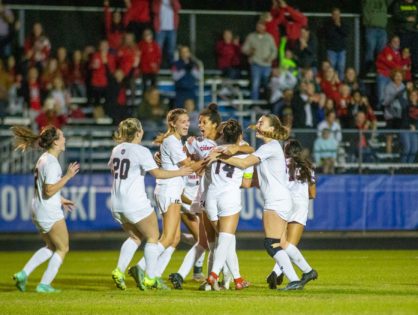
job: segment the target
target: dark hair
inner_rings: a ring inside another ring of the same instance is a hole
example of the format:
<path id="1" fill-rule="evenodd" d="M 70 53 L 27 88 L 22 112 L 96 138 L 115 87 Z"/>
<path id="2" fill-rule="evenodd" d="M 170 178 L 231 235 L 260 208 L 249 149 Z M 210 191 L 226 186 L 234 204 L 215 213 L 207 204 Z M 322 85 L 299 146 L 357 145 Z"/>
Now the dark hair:
<path id="1" fill-rule="evenodd" d="M 313 165 L 309 159 L 308 160 L 308 155 L 304 155 L 303 151 L 303 147 L 301 145 L 298 140 L 293 139 L 289 139 L 285 146 L 284 152 L 285 156 L 289 161 L 288 165 L 289 173 L 289 177 L 297 180 L 303 182 L 307 182 L 310 184 L 314 183 L 314 179 L 312 177 L 313 169 L 314 169 Z M 299 174 L 295 174 L 297 169 L 299 169 Z"/>
<path id="2" fill-rule="evenodd" d="M 50 125 L 45 127 L 44 127 L 39 135 L 35 134 L 32 130 L 26 127 L 20 126 L 15 126 L 11 127 L 11 131 L 13 132 L 15 140 L 15 144 L 14 145 L 16 150 L 24 151 L 29 148 L 35 148 L 37 145 L 42 148 L 46 150 L 50 149 L 52 146 L 54 141 L 58 140 L 59 137 L 58 128 Z"/>
<path id="3" fill-rule="evenodd" d="M 218 107 L 216 103 L 210 103 L 209 105 L 200 112 L 200 116 L 204 116 L 208 117 L 210 121 L 218 126 L 221 124 L 221 117 L 218 111 Z"/>
<path id="4" fill-rule="evenodd" d="M 235 144 L 238 140 L 239 138 L 242 133 L 242 128 L 238 121 L 234 119 L 230 119 L 228 120 L 222 124 L 224 126 L 223 127 L 220 133 L 223 137 L 223 139 L 226 144 Z"/>
<path id="5" fill-rule="evenodd" d="M 184 115 L 188 115 L 187 111 L 184 109 L 180 108 L 176 108 L 176 109 L 171 110 L 168 112 L 166 120 L 167 120 L 167 131 L 164 133 L 159 134 L 154 141 L 155 144 L 162 144 L 163 140 L 171 135 L 175 133 L 175 129 L 176 128 L 172 127 L 171 123 L 175 124 L 180 116 L 181 115 L 186 114 Z"/>

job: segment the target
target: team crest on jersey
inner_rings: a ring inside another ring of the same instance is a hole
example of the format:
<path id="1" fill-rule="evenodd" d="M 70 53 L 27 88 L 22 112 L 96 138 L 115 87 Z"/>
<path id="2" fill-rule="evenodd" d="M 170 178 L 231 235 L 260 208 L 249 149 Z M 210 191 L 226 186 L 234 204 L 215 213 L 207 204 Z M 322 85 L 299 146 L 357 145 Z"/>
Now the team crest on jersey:
<path id="1" fill-rule="evenodd" d="M 121 152 L 122 155 L 125 154 L 126 150 L 124 149 L 122 149 Z"/>

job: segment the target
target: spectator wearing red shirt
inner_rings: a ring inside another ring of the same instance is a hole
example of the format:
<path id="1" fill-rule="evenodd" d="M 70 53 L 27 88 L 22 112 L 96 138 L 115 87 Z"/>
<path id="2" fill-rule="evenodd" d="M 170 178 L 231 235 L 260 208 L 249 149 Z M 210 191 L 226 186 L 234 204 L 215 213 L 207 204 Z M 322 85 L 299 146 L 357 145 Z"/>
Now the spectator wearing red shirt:
<path id="1" fill-rule="evenodd" d="M 99 45 L 99 50 L 92 55 L 89 67 L 91 72 L 90 77 L 90 103 L 94 105 L 93 114 L 95 118 L 100 118 L 104 116 L 104 111 L 103 106 L 106 101 L 106 89 L 108 85 L 108 80 L 106 72 L 106 64 L 110 71 L 114 72 L 116 63 L 114 56 L 110 54 L 108 42 L 106 40 L 102 40 Z"/>
<path id="2" fill-rule="evenodd" d="M 167 57 L 163 59 L 168 61 L 169 68 L 174 62 L 174 55 L 176 48 L 177 31 L 178 29 L 180 19 L 179 16 L 179 12 L 181 8 L 180 0 L 154 0 L 152 6 L 153 18 L 154 30 L 156 34 L 156 40 L 160 47 L 162 52 Z"/>
<path id="3" fill-rule="evenodd" d="M 260 18 L 260 20 L 264 21 L 266 29 L 266 32 L 270 34 L 273 37 L 276 44 L 276 47 L 279 47 L 280 42 L 280 38 L 279 25 L 281 20 L 280 19 L 279 15 L 278 15 L 273 18 L 271 12 L 267 12 L 263 14 L 262 14 Z"/>
<path id="4" fill-rule="evenodd" d="M 271 13 L 272 17 L 278 21 L 279 25 L 284 27 L 285 33 L 281 35 L 286 35 L 288 42 L 289 48 L 293 49 L 300 36 L 302 28 L 308 26 L 308 19 L 301 12 L 290 6 L 283 0 L 273 0 L 272 4 Z"/>
<path id="5" fill-rule="evenodd" d="M 125 77 L 131 70 L 134 62 L 135 55 L 138 53 L 138 49 L 135 40 L 134 34 L 132 33 L 126 33 L 125 35 L 124 33 L 123 45 L 118 49 L 117 54 L 117 67 L 121 69 L 124 73 Z"/>
<path id="6" fill-rule="evenodd" d="M 153 39 L 153 35 L 151 30 L 145 30 L 143 35 L 143 39 L 139 42 L 138 46 L 140 53 L 140 69 L 142 76 L 142 80 L 143 90 L 144 94 L 148 88 L 152 86 L 156 86 L 157 76 L 160 69 L 161 63 L 161 50 L 157 42 Z"/>
<path id="7" fill-rule="evenodd" d="M 239 42 L 239 38 L 233 38 L 233 34 L 231 30 L 224 30 L 223 34 L 223 38 L 217 42 L 215 48 L 217 59 L 217 65 L 218 69 L 222 70 L 222 76 L 226 78 L 233 79 L 238 79 L 240 75 L 241 48 Z"/>
<path id="8" fill-rule="evenodd" d="M 125 33 L 125 26 L 122 20 L 122 13 L 118 10 L 111 12 L 109 5 L 109 0 L 104 0 L 104 11 L 105 29 L 106 39 L 108 40 L 110 48 L 115 51 L 121 46 L 123 38 L 123 34 Z"/>
<path id="9" fill-rule="evenodd" d="M 349 105 L 351 101 L 351 94 L 350 87 L 346 84 L 341 84 L 339 87 L 339 98 L 335 105 L 337 114 L 338 119 L 339 117 L 340 123 L 342 128 L 349 128 L 350 123 L 349 106 Z"/>
<path id="10" fill-rule="evenodd" d="M 58 67 L 58 62 L 56 58 L 50 58 L 47 62 L 45 67 L 44 68 L 40 79 L 41 87 L 41 88 L 44 93 L 48 93 L 52 86 L 52 82 L 55 77 L 57 76 L 61 76 L 61 74 Z"/>
<path id="11" fill-rule="evenodd" d="M 38 127 L 38 130 L 42 130 L 45 127 L 49 125 L 53 125 L 55 127 L 60 129 L 66 122 L 66 117 L 63 115 L 58 114 L 57 105 L 54 99 L 53 98 L 49 98 L 45 100 L 45 102 L 42 111 L 41 110 L 35 120 Z"/>
<path id="12" fill-rule="evenodd" d="M 38 65 L 38 68 L 42 68 L 45 64 L 50 54 L 51 49 L 51 45 L 48 37 L 44 33 L 43 28 L 41 23 L 35 23 L 33 26 L 31 35 L 25 40 L 24 47 L 24 51 L 27 56 L 30 60 L 32 64 Z"/>
<path id="13" fill-rule="evenodd" d="M 321 80 L 320 85 L 321 89 L 326 96 L 327 98 L 332 99 L 334 103 L 338 103 L 340 99 L 340 95 L 339 90 L 340 82 L 338 76 L 338 75 L 335 70 L 331 67 L 326 69 Z"/>
<path id="14" fill-rule="evenodd" d="M 148 28 L 152 28 L 150 10 L 150 0 L 125 0 L 126 11 L 123 18 L 125 27 L 126 27 L 126 31 L 134 33 L 137 43 L 141 39 L 143 31 Z"/>
<path id="15" fill-rule="evenodd" d="M 410 49 L 406 47 L 402 49 L 401 56 L 402 69 L 404 70 L 404 77 L 406 81 L 410 81 L 412 80 L 412 76 L 411 72 L 412 64 Z"/>
<path id="16" fill-rule="evenodd" d="M 82 58 L 82 54 L 81 50 L 74 50 L 72 57 L 72 61 L 69 68 L 68 77 L 68 84 L 70 91 L 71 95 L 75 97 L 86 97 L 86 70 L 84 62 Z"/>
<path id="17" fill-rule="evenodd" d="M 400 51 L 400 41 L 399 36 L 394 35 L 389 42 L 382 51 L 378 54 L 376 62 L 377 75 L 376 80 L 376 84 L 378 100 L 377 108 L 381 108 L 383 103 L 384 95 L 384 89 L 387 84 L 391 82 L 390 74 L 393 69 L 402 69 L 402 63 Z"/>

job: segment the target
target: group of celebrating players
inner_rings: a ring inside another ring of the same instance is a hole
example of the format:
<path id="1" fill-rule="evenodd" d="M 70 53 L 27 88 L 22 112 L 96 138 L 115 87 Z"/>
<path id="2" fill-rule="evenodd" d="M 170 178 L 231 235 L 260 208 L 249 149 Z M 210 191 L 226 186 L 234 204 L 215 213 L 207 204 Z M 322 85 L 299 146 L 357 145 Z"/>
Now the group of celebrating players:
<path id="1" fill-rule="evenodd" d="M 182 289 L 184 280 L 195 265 L 201 266 L 207 250 L 208 275 L 199 289 L 217 291 L 228 288 L 233 281 L 237 290 L 249 287 L 250 283 L 241 277 L 236 249 L 236 234 L 241 208 L 241 188 L 259 187 L 264 201 L 263 222 L 265 235 L 264 247 L 276 264 L 267 278 L 268 286 L 273 289 L 282 284 L 284 274 L 290 281 L 283 290 L 301 290 L 309 281 L 317 278 L 318 274 L 307 262 L 297 247 L 307 220 L 309 199 L 315 197 L 315 183 L 313 167 L 298 141 L 288 140 L 289 134 L 276 115 L 269 114 L 261 116 L 256 125 L 252 127 L 263 144 L 256 150 L 244 142 L 242 128 L 237 120 L 232 119 L 222 122 L 216 104 L 211 104 L 200 113 L 199 120 L 200 137 L 191 137 L 183 144 L 182 139 L 187 137 L 190 123 L 188 113 L 182 109 L 172 109 L 167 116 L 167 131 L 156 138 L 154 142 L 160 145 L 160 151 L 154 156 L 141 142 L 144 133 L 140 121 L 134 118 L 128 118 L 120 123 L 113 139 L 118 143 L 113 149 L 109 162 L 113 178 L 111 200 L 113 217 L 129 235 L 121 248 L 116 268 L 112 271 L 112 280 L 121 291 L 126 289 L 125 272 L 132 276 L 140 290 L 156 289 L 165 290 L 170 289 L 161 278 L 181 238 L 181 220 L 187 226 L 193 237 L 194 244 L 186 255 L 177 273 L 170 274 L 169 279 L 175 289 Z M 65 138 L 61 130 L 51 126 L 44 128 L 38 136 L 28 128 L 14 126 L 12 130 L 16 140 L 16 148 L 24 150 L 37 145 L 45 150 L 35 166 L 35 191 L 32 206 L 33 220 L 46 244 L 34 254 L 21 271 L 13 276 L 19 291 L 25 291 L 28 278 L 31 272 L 42 263 L 49 260 L 48 266 L 37 288 L 37 292 L 57 292 L 51 285 L 68 250 L 68 233 L 62 208 L 70 210 L 75 204 L 61 196 L 60 191 L 70 179 L 78 173 L 80 167 L 78 163 L 71 163 L 64 177 L 57 158 L 65 149 Z M 157 179 L 154 194 L 156 205 L 162 216 L 162 232 L 159 232 L 157 216 L 146 193 L 144 179 L 147 172 Z M 143 258 L 135 265 L 128 267 L 141 242 L 145 242 Z M 303 272 L 300 280 L 294 269 L 292 262 Z M 284 151 L 280 142 L 284 140 Z"/>

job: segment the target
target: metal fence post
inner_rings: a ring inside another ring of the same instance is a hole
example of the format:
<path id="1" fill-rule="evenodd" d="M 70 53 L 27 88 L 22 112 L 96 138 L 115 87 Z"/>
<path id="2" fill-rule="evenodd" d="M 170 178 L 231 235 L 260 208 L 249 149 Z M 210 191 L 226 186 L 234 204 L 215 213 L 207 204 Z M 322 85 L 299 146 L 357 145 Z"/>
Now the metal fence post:
<path id="1" fill-rule="evenodd" d="M 190 32 L 190 48 L 193 55 L 195 54 L 196 48 L 196 15 L 197 14 L 194 13 L 190 14 L 189 22 Z"/>
<path id="2" fill-rule="evenodd" d="M 361 40 L 360 29 L 360 16 L 355 16 L 354 19 L 354 66 L 356 70 L 357 74 L 358 72 L 359 74 L 361 65 L 360 64 L 360 44 Z"/>
<path id="3" fill-rule="evenodd" d="M 20 9 L 18 13 L 20 26 L 18 38 L 19 38 L 19 43 L 20 47 L 22 47 L 24 46 L 25 36 L 25 11 L 24 9 Z"/>

